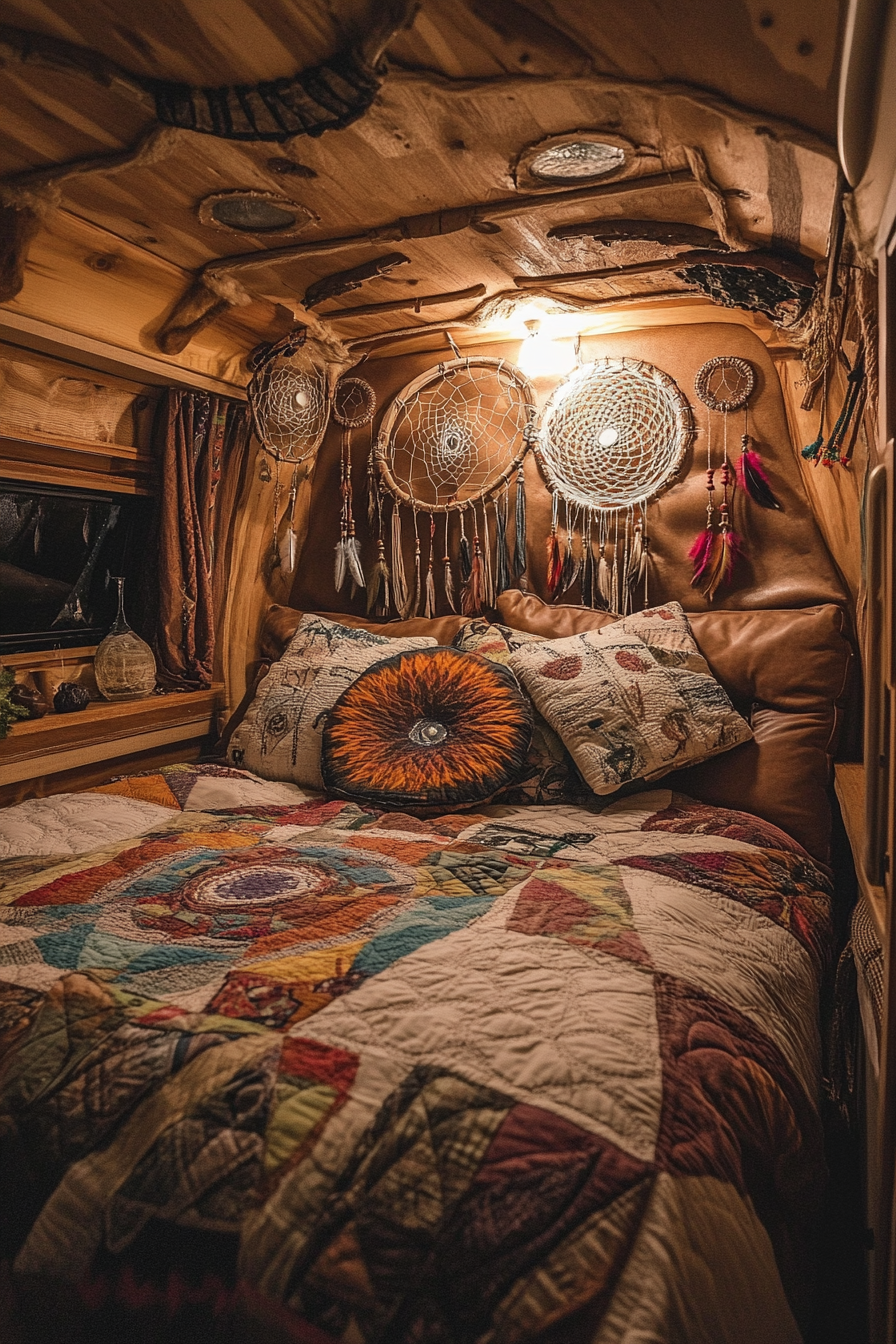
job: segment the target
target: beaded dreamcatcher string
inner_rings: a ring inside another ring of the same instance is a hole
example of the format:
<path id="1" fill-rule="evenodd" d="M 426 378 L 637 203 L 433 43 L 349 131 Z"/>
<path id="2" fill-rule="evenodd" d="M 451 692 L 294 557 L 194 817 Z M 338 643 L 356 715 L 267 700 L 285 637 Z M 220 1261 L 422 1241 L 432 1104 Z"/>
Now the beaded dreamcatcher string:
<path id="1" fill-rule="evenodd" d="M 297 549 L 294 521 L 299 481 L 306 474 L 324 437 L 330 410 L 327 371 L 312 360 L 305 348 L 307 329 L 300 325 L 276 343 L 258 345 L 247 360 L 252 376 L 247 388 L 247 396 L 255 432 L 264 454 L 259 474 L 261 482 L 275 481 L 272 506 L 272 566 L 281 566 L 289 573 L 295 568 Z M 278 543 L 279 511 L 282 487 L 281 464 L 292 465 L 292 478 L 287 512 L 288 522 L 282 544 Z M 272 477 L 270 459 L 274 460 L 274 473 Z"/>
<path id="2" fill-rule="evenodd" d="M 371 423 L 376 409 L 376 396 L 371 386 L 364 380 L 355 376 L 345 376 L 339 380 L 334 393 L 332 412 L 334 420 L 342 427 L 340 459 L 340 538 L 336 546 L 335 575 L 335 588 L 338 593 L 349 578 L 353 592 L 366 587 L 355 527 L 351 473 L 352 462 L 351 443 L 353 430 Z"/>
<path id="3" fill-rule="evenodd" d="M 435 614 L 438 598 L 437 572 L 440 566 L 444 598 L 450 610 L 472 615 L 493 604 L 498 593 L 521 579 L 526 567 L 526 515 L 522 463 L 528 449 L 535 410 L 534 389 L 519 369 L 502 359 L 469 357 L 439 364 L 406 386 L 392 402 L 381 424 L 374 459 L 379 556 L 376 581 L 368 588 L 368 609 L 393 609 L 401 615 Z M 405 571 L 402 540 L 402 517 L 411 521 L 414 535 L 414 569 L 410 581 Z M 458 520 L 457 548 L 460 588 L 459 598 L 452 566 L 449 521 L 454 514 Z M 383 499 L 391 500 L 390 563 L 386 563 Z M 514 491 L 512 548 L 510 545 L 511 487 Z"/>
<path id="4" fill-rule="evenodd" d="M 731 518 L 735 480 L 753 501 L 767 509 L 781 509 L 749 431 L 749 400 L 755 388 L 755 372 L 748 360 L 731 356 L 720 356 L 705 362 L 698 371 L 695 381 L 695 393 L 708 409 L 706 489 L 707 498 L 705 527 L 695 539 L 689 551 L 694 567 L 692 586 L 698 588 L 710 602 L 720 587 L 730 582 L 735 563 L 743 548 L 742 538 L 733 530 Z M 744 431 L 741 437 L 741 453 L 735 476 L 732 472 L 728 449 L 728 414 L 744 408 Z M 722 457 L 719 469 L 720 501 L 716 502 L 715 471 L 712 440 L 713 412 L 723 416 Z"/>
<path id="5" fill-rule="evenodd" d="M 538 434 L 537 453 L 552 495 L 552 525 L 547 544 L 547 588 L 554 598 L 580 580 L 584 603 L 623 612 L 630 611 L 635 593 L 643 586 L 646 601 L 648 547 L 645 520 L 646 503 L 671 482 L 677 472 L 694 434 L 690 406 L 671 377 L 641 360 L 606 358 L 579 367 L 555 390 L 545 409 Z"/>

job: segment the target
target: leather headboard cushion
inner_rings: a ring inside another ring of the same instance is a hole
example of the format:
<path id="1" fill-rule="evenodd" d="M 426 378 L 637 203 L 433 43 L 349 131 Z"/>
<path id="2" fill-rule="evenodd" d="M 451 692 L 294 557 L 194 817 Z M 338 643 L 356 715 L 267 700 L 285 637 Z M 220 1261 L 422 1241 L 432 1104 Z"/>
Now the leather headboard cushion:
<path id="1" fill-rule="evenodd" d="M 468 621 L 467 617 L 450 615 L 429 619 L 421 618 L 385 623 L 372 622 L 356 615 L 340 613 L 315 613 L 342 625 L 365 629 L 390 639 L 424 636 L 433 637 L 439 645 L 450 645 L 455 636 Z M 305 611 L 273 603 L 268 609 L 261 635 L 261 656 L 271 661 L 279 660 L 296 631 Z"/>
<path id="2" fill-rule="evenodd" d="M 826 605 L 792 610 L 722 611 L 688 615 L 694 637 L 713 673 L 754 729 L 754 740 L 702 764 L 664 777 L 663 784 L 712 804 L 736 808 L 764 818 L 787 832 L 823 863 L 829 860 L 831 817 L 828 788 L 853 651 L 844 634 L 845 616 L 840 606 Z M 555 638 L 605 625 L 615 617 L 583 607 L 548 606 L 532 595 L 507 590 L 496 601 L 502 622 L 512 627 Z"/>

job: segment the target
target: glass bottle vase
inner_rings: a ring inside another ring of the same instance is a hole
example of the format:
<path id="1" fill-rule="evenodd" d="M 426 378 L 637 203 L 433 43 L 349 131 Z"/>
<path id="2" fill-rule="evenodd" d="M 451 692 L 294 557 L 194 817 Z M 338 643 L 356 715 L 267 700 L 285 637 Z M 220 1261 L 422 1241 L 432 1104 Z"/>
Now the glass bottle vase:
<path id="1" fill-rule="evenodd" d="M 95 656 L 94 669 L 98 689 L 105 699 L 112 701 L 125 701 L 149 696 L 156 686 L 156 665 L 151 647 L 130 628 L 124 615 L 124 578 L 118 576 L 115 580 L 118 586 L 118 614 L 111 630 L 98 646 Z"/>

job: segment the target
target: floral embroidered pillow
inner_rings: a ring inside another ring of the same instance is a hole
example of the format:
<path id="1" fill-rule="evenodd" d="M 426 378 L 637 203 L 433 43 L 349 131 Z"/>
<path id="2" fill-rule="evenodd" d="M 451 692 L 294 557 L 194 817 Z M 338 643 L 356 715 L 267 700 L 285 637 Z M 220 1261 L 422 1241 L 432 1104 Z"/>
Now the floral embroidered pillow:
<path id="1" fill-rule="evenodd" d="M 227 761 L 266 779 L 292 782 L 315 790 L 324 788 L 320 765 L 322 734 L 326 719 L 340 695 L 364 670 L 401 652 L 434 647 L 437 641 L 429 637 L 390 639 L 359 628 L 342 626 L 317 615 L 305 614 L 283 655 L 259 684 L 255 698 L 228 744 Z"/>
<path id="2" fill-rule="evenodd" d="M 494 801 L 511 804 L 544 804 L 565 801 L 581 801 L 589 797 L 591 792 L 581 776 L 572 757 L 557 734 L 536 709 L 533 714 L 532 738 L 524 763 L 517 779 L 495 794 Z M 453 646 L 467 652 L 474 652 L 493 662 L 507 665 L 514 650 L 526 644 L 543 642 L 541 636 L 519 631 L 477 617 L 471 621 L 454 637 Z"/>
<path id="3" fill-rule="evenodd" d="M 588 785 L 598 794 L 613 793 L 629 781 L 653 779 L 732 748 L 753 736 L 749 725 L 735 710 L 722 687 L 712 677 L 693 640 L 679 604 L 668 604 L 668 621 L 652 612 L 567 638 L 521 645 L 508 660 L 538 709 L 566 745 Z M 634 631 L 643 626 L 653 648 Z"/>

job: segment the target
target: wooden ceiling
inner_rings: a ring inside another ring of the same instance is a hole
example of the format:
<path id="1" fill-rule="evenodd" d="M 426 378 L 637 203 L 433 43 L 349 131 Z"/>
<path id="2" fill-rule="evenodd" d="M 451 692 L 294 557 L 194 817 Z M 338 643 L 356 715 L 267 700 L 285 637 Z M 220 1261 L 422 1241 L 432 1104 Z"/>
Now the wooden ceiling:
<path id="1" fill-rule="evenodd" d="M 569 295 L 575 304 L 689 287 L 669 271 L 562 283 L 557 275 L 630 265 L 688 250 L 680 244 L 548 237 L 551 229 L 603 219 L 665 221 L 717 231 L 725 215 L 734 244 L 814 261 L 825 255 L 836 181 L 834 151 L 836 57 L 841 15 L 835 0 L 608 0 L 589 5 L 575 0 L 424 0 L 410 25 L 389 43 L 383 88 L 367 112 L 346 129 L 277 144 L 233 142 L 187 131 L 174 133 L 169 152 L 152 163 L 70 177 L 60 185 L 62 209 L 120 239 L 191 274 L 215 259 L 360 234 L 404 218 L 473 205 L 485 207 L 483 220 L 453 232 L 354 245 L 238 272 L 243 290 L 300 313 L 308 285 L 398 250 L 409 262 L 315 308 L 345 341 L 466 315 L 482 301 L 470 298 L 406 311 L 394 311 L 395 303 L 483 285 L 486 298 L 516 292 L 515 277 L 552 276 L 544 292 Z M 157 0 L 5 0 L 5 22 L 94 51 L 136 75 L 199 84 L 246 83 L 287 76 L 332 57 L 367 30 L 380 0 Z M 145 108 L 85 76 L 9 60 L 0 71 L 0 172 L 8 181 L 24 171 L 119 150 L 134 143 L 153 121 Z M 627 145 L 626 166 L 617 182 L 671 172 L 690 179 L 582 200 L 563 200 L 559 184 L 517 213 L 510 207 L 489 221 L 487 206 L 522 192 L 512 168 L 522 150 L 549 137 L 582 130 L 605 134 Z M 200 220 L 198 206 L 210 194 L 237 189 L 277 193 L 307 210 L 311 221 L 293 238 L 231 233 Z M 343 310 L 382 303 L 393 309 L 353 316 Z"/>

